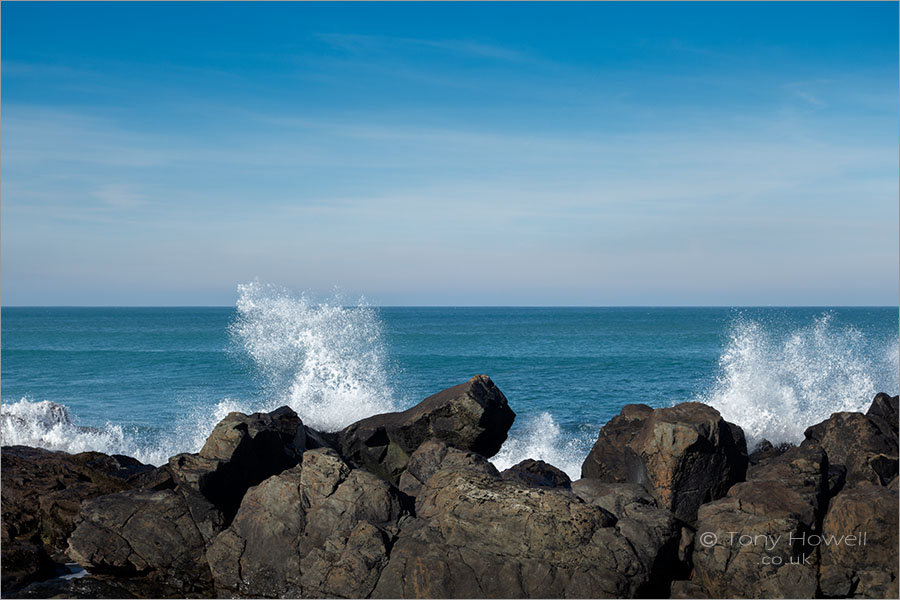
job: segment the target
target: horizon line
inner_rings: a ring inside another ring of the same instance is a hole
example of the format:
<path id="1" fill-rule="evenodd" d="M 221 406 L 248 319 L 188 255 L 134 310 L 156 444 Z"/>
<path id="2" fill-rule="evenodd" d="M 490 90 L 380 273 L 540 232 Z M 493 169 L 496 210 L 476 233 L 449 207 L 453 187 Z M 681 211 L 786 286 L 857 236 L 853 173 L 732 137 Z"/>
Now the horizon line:
<path id="1" fill-rule="evenodd" d="M 489 304 L 479 305 L 475 304 L 447 305 L 430 304 L 426 305 L 403 304 L 365 305 L 371 308 L 526 308 L 818 308 L 894 308 L 900 310 L 900 305 L 828 304 L 815 305 L 811 304 L 671 304 L 573 305 L 519 305 Z M 179 308 L 212 308 L 221 309 L 230 308 L 235 309 L 236 305 L 207 305 L 173 304 L 149 305 L 125 304 L 121 305 L 41 304 L 30 305 L 22 304 L 0 305 L 0 308 Z M 344 304 L 344 308 L 354 308 L 360 305 Z"/>

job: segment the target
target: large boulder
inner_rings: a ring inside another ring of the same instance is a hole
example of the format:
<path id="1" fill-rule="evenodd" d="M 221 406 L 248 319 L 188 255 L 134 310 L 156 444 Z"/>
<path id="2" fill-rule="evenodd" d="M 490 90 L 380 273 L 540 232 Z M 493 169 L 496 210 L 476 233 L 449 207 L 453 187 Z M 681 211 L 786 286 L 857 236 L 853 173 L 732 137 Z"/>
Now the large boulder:
<path id="1" fill-rule="evenodd" d="M 354 470 L 331 449 L 319 449 L 306 452 L 300 465 L 268 479 L 247 493 L 233 522 L 211 544 L 207 556 L 219 595 L 261 597 L 367 597 L 375 586 L 382 568 L 387 563 L 390 546 L 397 532 L 399 518 L 404 511 L 401 495 L 389 484 L 364 470 Z"/>
<path id="2" fill-rule="evenodd" d="M 427 398 L 415 406 L 403 412 L 376 415 L 352 424 L 336 435 L 341 452 L 352 462 L 396 484 L 407 465 L 411 455 L 421 444 L 430 439 L 440 440 L 453 447 L 490 457 L 497 453 L 505 440 L 515 417 L 504 396 L 487 375 L 477 375 L 467 382 L 447 389 Z"/>
<path id="3" fill-rule="evenodd" d="M 638 464 L 629 445 L 641 430 L 645 420 L 654 412 L 650 406 L 643 404 L 628 404 L 602 428 L 592 449 L 582 465 L 582 478 L 590 478 L 611 483 L 625 483 L 637 479 L 638 473 L 629 474 L 628 468 Z"/>
<path id="4" fill-rule="evenodd" d="M 679 518 L 692 523 L 700 505 L 723 496 L 733 484 L 744 479 L 748 463 L 745 438 L 740 428 L 725 421 L 715 409 L 704 404 L 689 401 L 672 407 L 653 410 L 643 405 L 629 405 L 604 428 L 582 468 L 583 477 L 613 483 L 639 483 L 652 491 L 662 507 L 672 511 Z"/>
<path id="5" fill-rule="evenodd" d="M 846 467 L 846 480 L 848 485 L 864 482 L 871 482 L 880 485 L 887 485 L 898 473 L 897 397 L 892 398 L 880 393 L 874 400 L 867 414 L 852 412 L 839 412 L 832 414 L 828 420 L 808 428 L 805 432 L 806 439 L 823 447 L 831 464 L 838 464 Z"/>
<path id="6" fill-rule="evenodd" d="M 604 508 L 584 502 L 569 491 L 531 486 L 465 468 L 451 467 L 439 470 L 429 477 L 416 499 L 416 517 L 403 520 L 400 533 L 372 596 L 389 598 L 428 597 L 452 598 L 469 597 L 492 598 L 531 597 L 632 597 L 647 587 L 654 573 L 655 552 L 636 550 L 637 538 L 630 540 L 618 524 L 629 525 Z"/>
<path id="7" fill-rule="evenodd" d="M 747 481 L 733 485 L 725 498 L 700 506 L 693 552 L 694 576 L 693 585 L 700 586 L 709 597 L 815 597 L 817 586 L 817 555 L 814 547 L 803 542 L 810 536 L 818 533 L 827 491 L 827 459 L 821 448 L 809 444 L 791 449 L 751 469 Z"/>
<path id="8" fill-rule="evenodd" d="M 819 578 L 820 596 L 832 597 L 883 598 L 898 598 L 898 491 L 868 483 L 864 483 L 842 491 L 832 500 L 822 526 L 821 538 L 814 540 L 821 553 L 821 564 Z"/>
<path id="9" fill-rule="evenodd" d="M 303 425 L 301 420 L 293 410 L 286 406 L 267 413 L 244 414 L 234 411 L 218 423 L 198 454 L 179 454 L 170 459 L 168 466 L 177 486 L 198 492 L 222 512 L 226 522 L 230 521 L 238 509 L 245 490 L 269 477 L 292 467 L 298 463 L 303 452 L 309 447 L 318 447 L 319 443 L 313 441 L 314 433 Z"/>
<path id="10" fill-rule="evenodd" d="M 22 446 L 3 446 L 2 451 L 2 556 L 2 586 L 7 591 L 35 579 L 53 576 L 54 570 L 53 557 L 64 551 L 67 539 L 74 528 L 74 520 L 85 499 L 129 489 L 128 478 L 142 471 L 153 469 L 131 458 L 119 455 L 111 456 L 96 452 L 72 454 Z"/>
<path id="11" fill-rule="evenodd" d="M 140 575 L 171 585 L 186 594 L 211 591 L 211 578 L 204 554 L 206 541 L 197 526 L 184 496 L 173 490 L 133 490 L 126 492 L 99 497 L 85 503 L 79 516 L 78 525 L 69 540 L 68 555 L 91 572 L 130 576 Z"/>

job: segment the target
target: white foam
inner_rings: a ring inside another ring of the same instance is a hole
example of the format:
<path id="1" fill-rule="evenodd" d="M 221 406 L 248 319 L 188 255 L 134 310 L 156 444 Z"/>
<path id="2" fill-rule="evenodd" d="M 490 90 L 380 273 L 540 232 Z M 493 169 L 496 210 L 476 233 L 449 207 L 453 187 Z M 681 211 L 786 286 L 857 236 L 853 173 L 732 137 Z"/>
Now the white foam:
<path id="1" fill-rule="evenodd" d="M 833 314 L 825 313 L 811 324 L 784 335 L 778 335 L 758 321 L 740 318 L 732 324 L 728 345 L 719 360 L 719 373 L 713 387 L 698 399 L 717 408 L 726 419 L 743 427 L 750 448 L 763 439 L 774 443 L 803 441 L 805 429 L 839 411 L 866 411 L 876 392 L 896 393 L 898 388 L 898 343 L 896 339 L 878 349 L 855 327 L 835 325 Z"/>
<path id="2" fill-rule="evenodd" d="M 387 366 L 380 322 L 374 309 L 361 301 L 356 307 L 345 307 L 336 302 L 315 303 L 302 296 L 296 297 L 274 287 L 254 282 L 239 286 L 238 317 L 231 330 L 266 378 L 273 397 L 266 409 L 286 404 L 292 407 L 308 425 L 326 431 L 334 431 L 358 420 L 375 414 L 394 411 L 396 406 L 387 376 Z"/>
<path id="3" fill-rule="evenodd" d="M 559 425 L 555 421 L 550 413 L 544 412 L 528 420 L 520 431 L 513 430 L 499 453 L 492 458 L 491 462 L 501 471 L 510 467 L 526 459 L 542 460 L 564 471 L 573 480 L 581 478 L 581 466 L 590 448 L 591 441 L 582 439 L 577 436 L 564 436 Z"/>

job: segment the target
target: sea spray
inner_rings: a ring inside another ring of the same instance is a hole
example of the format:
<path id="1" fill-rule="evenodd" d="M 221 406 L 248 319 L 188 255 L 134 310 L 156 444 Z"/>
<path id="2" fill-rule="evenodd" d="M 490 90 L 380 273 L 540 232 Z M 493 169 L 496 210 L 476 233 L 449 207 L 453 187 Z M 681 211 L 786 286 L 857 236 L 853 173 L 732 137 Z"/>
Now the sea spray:
<path id="1" fill-rule="evenodd" d="M 99 427 L 79 426 L 67 406 L 50 401 L 35 401 L 26 397 L 12 403 L 4 402 L 0 411 L 0 439 L 3 445 L 22 445 L 72 453 L 95 451 L 110 454 L 124 454 L 135 458 L 146 464 L 160 465 L 166 462 L 170 456 L 182 452 L 198 452 L 214 426 L 231 411 L 244 409 L 240 403 L 227 399 L 219 402 L 213 410 L 195 408 L 172 425 L 172 429 L 157 436 L 151 436 L 134 428 L 108 422 Z"/>
<path id="2" fill-rule="evenodd" d="M 509 437 L 498 454 L 490 460 L 501 471 L 527 459 L 542 460 L 566 472 L 573 481 L 580 478 L 581 466 L 591 447 L 593 440 L 580 436 L 566 436 L 549 412 L 543 412 L 526 420 L 522 426 L 512 428 Z"/>
<path id="3" fill-rule="evenodd" d="M 838 325 L 832 313 L 826 312 L 807 325 L 779 335 L 778 328 L 769 328 L 761 321 L 740 317 L 732 323 L 727 344 L 719 360 L 718 373 L 714 385 L 698 399 L 716 407 L 725 419 L 742 426 L 751 448 L 764 438 L 774 443 L 803 441 L 805 429 L 839 411 L 866 411 L 876 392 L 898 393 L 898 338 L 880 346 L 869 340 L 855 327 Z"/>
<path id="4" fill-rule="evenodd" d="M 231 328 L 232 336 L 239 341 L 265 379 L 272 398 L 269 409 L 284 404 L 291 406 L 307 425 L 327 431 L 334 431 L 365 417 L 395 410 L 393 391 L 388 381 L 388 367 L 382 335 L 382 326 L 375 310 L 362 301 L 352 308 L 329 302 L 314 303 L 304 296 L 297 297 L 272 286 L 254 282 L 239 286 L 238 314 Z"/>

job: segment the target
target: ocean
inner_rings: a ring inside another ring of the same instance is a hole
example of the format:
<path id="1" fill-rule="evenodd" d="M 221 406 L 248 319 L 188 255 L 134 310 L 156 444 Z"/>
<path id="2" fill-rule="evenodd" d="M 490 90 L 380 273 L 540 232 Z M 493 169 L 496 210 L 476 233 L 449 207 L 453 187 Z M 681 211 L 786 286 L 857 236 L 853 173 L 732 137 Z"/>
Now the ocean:
<path id="1" fill-rule="evenodd" d="M 187 308 L 2 308 L 2 443 L 31 445 L 74 452 L 88 450 L 127 454 L 158 465 L 173 453 L 197 451 L 216 422 L 231 410 L 249 412 L 291 405 L 310 426 L 332 431 L 370 414 L 407 408 L 431 394 L 481 373 L 491 376 L 518 415 L 508 440 L 494 461 L 502 469 L 526 458 L 542 459 L 563 469 L 575 479 L 599 429 L 627 403 L 646 403 L 656 408 L 693 400 L 709 403 L 745 429 L 750 443 L 802 440 L 804 428 L 840 410 L 865 410 L 876 392 L 898 393 L 898 308 L 521 308 L 379 307 L 338 301 L 313 301 L 252 283 L 242 287 L 235 307 Z"/>

